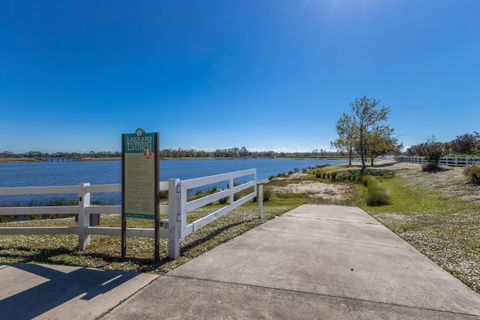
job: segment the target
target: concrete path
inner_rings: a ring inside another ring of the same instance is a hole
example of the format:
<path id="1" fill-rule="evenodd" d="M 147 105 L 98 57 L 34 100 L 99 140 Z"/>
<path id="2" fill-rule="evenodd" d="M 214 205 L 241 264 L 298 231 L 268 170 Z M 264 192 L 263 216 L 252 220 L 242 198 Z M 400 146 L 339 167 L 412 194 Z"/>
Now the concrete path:
<path id="1" fill-rule="evenodd" d="M 107 319 L 327 319 L 476 319 L 480 313 L 480 297 L 459 281 L 433 263 L 374 219 L 358 208 L 333 206 L 304 205 L 264 224 L 210 251 L 151 283 L 107 315 Z"/>
<path id="2" fill-rule="evenodd" d="M 27 264 L 16 264 L 14 265 L 0 265 L 0 319 L 18 320 L 35 318 L 40 319 L 95 319 L 111 309 L 158 277 L 150 274 L 141 274 L 130 272 L 106 271 L 78 267 L 43 265 Z"/>

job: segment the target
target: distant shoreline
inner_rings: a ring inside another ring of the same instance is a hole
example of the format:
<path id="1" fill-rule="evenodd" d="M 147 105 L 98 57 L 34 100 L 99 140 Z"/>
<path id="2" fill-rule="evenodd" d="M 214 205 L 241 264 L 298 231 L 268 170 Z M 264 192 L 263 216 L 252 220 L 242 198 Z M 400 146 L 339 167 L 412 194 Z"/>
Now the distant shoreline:
<path id="1" fill-rule="evenodd" d="M 167 157 L 165 158 L 161 158 L 161 160 L 248 160 L 255 159 L 259 160 L 263 159 L 278 160 L 346 160 L 349 158 L 343 157 L 288 157 L 266 158 L 246 158 L 224 157 Z M 22 157 L 24 158 L 0 158 L 0 163 L 35 163 L 50 162 L 48 161 L 44 161 L 34 158 Z M 86 162 L 103 161 L 120 161 L 122 157 L 107 157 L 105 158 L 82 158 L 74 161 Z M 59 158 L 59 162 L 62 162 L 62 158 Z M 54 158 L 53 162 L 56 162 L 56 158 Z"/>

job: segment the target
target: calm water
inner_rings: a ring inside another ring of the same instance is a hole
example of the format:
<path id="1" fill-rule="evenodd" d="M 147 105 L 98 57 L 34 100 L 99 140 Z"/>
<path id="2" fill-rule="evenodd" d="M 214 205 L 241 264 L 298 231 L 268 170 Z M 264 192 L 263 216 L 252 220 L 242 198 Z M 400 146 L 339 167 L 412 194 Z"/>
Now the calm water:
<path id="1" fill-rule="evenodd" d="M 93 184 L 105 184 L 120 183 L 121 177 L 121 161 L 102 161 L 76 162 L 50 162 L 28 163 L 6 163 L 0 164 L 0 187 L 41 186 L 60 186 L 73 185 L 85 182 Z M 279 173 L 287 172 L 296 168 L 300 169 L 323 164 L 334 164 L 344 162 L 344 160 L 285 160 L 263 159 L 237 159 L 235 160 L 161 160 L 160 167 L 160 177 L 162 181 L 174 178 L 187 179 L 253 168 L 257 169 L 258 179 L 262 180 Z M 31 196 L 0 196 L 0 203 L 72 199 L 76 199 L 74 195 L 67 195 Z M 117 203 L 119 202 L 119 193 L 115 194 L 95 194 L 93 199 Z"/>

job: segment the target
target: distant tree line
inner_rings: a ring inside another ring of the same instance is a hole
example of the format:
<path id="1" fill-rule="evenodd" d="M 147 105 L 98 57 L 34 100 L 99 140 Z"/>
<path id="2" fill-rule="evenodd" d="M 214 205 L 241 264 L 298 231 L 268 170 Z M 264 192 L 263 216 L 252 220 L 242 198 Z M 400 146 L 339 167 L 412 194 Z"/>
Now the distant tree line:
<path id="1" fill-rule="evenodd" d="M 346 153 L 341 151 L 337 152 L 316 149 L 310 152 L 286 152 L 264 151 L 251 151 L 244 147 L 236 148 L 217 149 L 213 151 L 209 151 L 190 149 L 166 149 L 160 150 L 159 156 L 164 159 L 173 158 L 341 158 L 346 156 Z M 76 152 L 60 152 L 50 153 L 37 151 L 33 151 L 22 153 L 16 153 L 5 151 L 0 153 L 0 158 L 31 158 L 36 159 L 53 158 L 90 159 L 115 158 L 121 157 L 121 153 L 117 151 L 108 151 L 96 152 L 92 151 L 84 153 Z"/>
<path id="2" fill-rule="evenodd" d="M 440 154 L 440 156 L 455 155 L 476 156 L 480 156 L 480 133 L 476 132 L 468 133 L 457 136 L 456 138 L 448 142 L 440 142 L 436 141 L 435 137 L 429 138 L 426 142 L 411 146 L 406 151 L 407 156 L 425 156 L 427 157 L 432 148 L 436 148 L 436 153 Z"/>
<path id="3" fill-rule="evenodd" d="M 73 159 L 92 158 L 112 158 L 121 156 L 121 152 L 111 151 L 106 151 L 96 152 L 92 151 L 88 152 L 55 152 L 51 153 L 38 151 L 31 151 L 23 153 L 17 153 L 6 151 L 2 151 L 4 152 L 0 152 L 0 158 L 32 158 L 36 159 L 49 158 L 69 158 Z"/>

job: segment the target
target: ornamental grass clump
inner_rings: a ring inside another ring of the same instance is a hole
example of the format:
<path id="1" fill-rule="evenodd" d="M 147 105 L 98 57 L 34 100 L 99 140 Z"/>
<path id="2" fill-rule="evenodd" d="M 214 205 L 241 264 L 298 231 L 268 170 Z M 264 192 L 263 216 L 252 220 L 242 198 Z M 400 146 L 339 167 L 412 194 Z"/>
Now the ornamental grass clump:
<path id="1" fill-rule="evenodd" d="M 385 205 L 390 203 L 390 196 L 385 186 L 380 183 L 376 178 L 372 176 L 367 175 L 363 176 L 361 181 L 363 185 L 367 187 L 367 193 L 366 200 L 368 205 L 373 206 Z"/>
<path id="2" fill-rule="evenodd" d="M 362 175 L 361 181 L 364 186 L 367 187 L 371 185 L 375 185 L 380 183 L 378 181 L 375 177 L 368 175 L 364 175 L 363 177 Z"/>
<path id="3" fill-rule="evenodd" d="M 378 183 L 379 184 L 373 184 L 368 186 L 367 189 L 367 204 L 371 206 L 376 206 L 389 204 L 390 202 L 390 198 L 389 194 L 387 190 L 382 184 Z"/>

